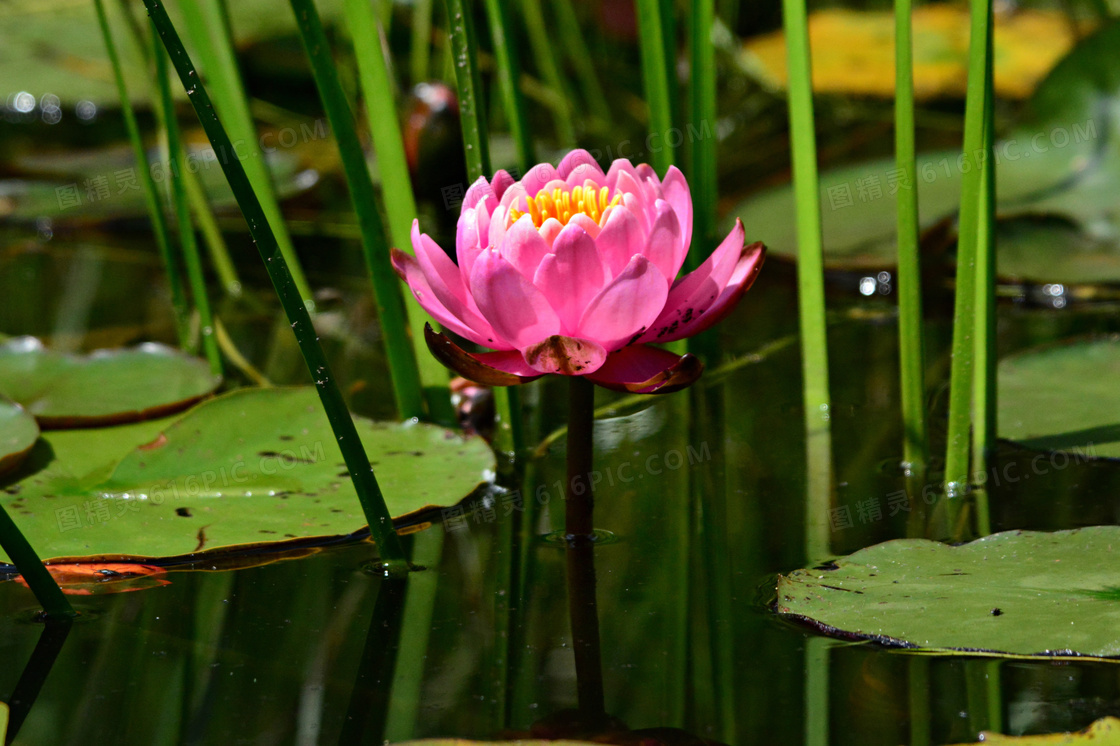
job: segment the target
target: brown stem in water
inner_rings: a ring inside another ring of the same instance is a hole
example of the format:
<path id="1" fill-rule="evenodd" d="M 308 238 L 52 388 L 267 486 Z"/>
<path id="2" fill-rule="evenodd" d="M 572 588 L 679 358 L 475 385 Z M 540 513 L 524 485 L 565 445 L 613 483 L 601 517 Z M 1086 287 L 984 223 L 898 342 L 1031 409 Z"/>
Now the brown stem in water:
<path id="1" fill-rule="evenodd" d="M 570 619 L 576 670 L 579 709 L 585 720 L 590 722 L 604 718 L 605 714 L 594 558 L 593 513 L 594 501 L 590 479 L 593 457 L 594 384 L 582 377 L 573 375 L 570 379 L 569 416 L 567 446 L 567 471 L 568 475 L 565 518 L 567 579 Z"/>

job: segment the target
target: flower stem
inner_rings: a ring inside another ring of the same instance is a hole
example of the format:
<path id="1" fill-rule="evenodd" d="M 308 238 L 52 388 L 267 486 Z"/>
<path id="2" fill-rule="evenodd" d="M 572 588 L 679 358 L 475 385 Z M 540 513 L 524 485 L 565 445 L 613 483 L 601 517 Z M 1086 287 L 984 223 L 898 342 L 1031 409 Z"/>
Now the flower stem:
<path id="1" fill-rule="evenodd" d="M 566 558 L 569 610 L 576 670 L 579 709 L 586 721 L 593 721 L 605 715 L 594 559 L 593 515 L 594 501 L 590 480 L 593 458 L 594 385 L 583 377 L 570 377 L 567 452 L 567 493 L 565 507 Z"/>
<path id="2" fill-rule="evenodd" d="M 260 202 L 239 159 L 228 157 L 233 151 L 229 138 L 214 110 L 208 95 L 179 37 L 160 0 L 144 0 L 145 5 L 215 152 L 226 154 L 219 162 L 248 224 L 249 230 L 293 330 L 306 364 L 316 384 L 316 389 L 345 461 L 371 532 L 383 560 L 403 566 L 405 556 L 372 468 L 313 326 L 310 315 Z"/>

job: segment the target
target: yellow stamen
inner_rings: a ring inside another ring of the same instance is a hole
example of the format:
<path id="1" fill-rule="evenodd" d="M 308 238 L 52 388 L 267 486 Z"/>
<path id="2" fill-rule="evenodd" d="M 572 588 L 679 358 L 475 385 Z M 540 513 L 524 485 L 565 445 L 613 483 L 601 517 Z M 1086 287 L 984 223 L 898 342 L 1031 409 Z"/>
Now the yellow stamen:
<path id="1" fill-rule="evenodd" d="M 513 224 L 525 214 L 529 214 L 535 226 L 539 228 L 552 216 L 565 226 L 575 214 L 583 214 L 600 225 L 607 208 L 620 204 L 623 199 L 620 193 L 611 198 L 607 187 L 598 187 L 593 181 L 587 181 L 584 185 L 567 188 L 554 188 L 551 192 L 541 191 L 532 199 L 527 199 L 527 212 L 512 206 L 509 213 L 509 224 Z"/>

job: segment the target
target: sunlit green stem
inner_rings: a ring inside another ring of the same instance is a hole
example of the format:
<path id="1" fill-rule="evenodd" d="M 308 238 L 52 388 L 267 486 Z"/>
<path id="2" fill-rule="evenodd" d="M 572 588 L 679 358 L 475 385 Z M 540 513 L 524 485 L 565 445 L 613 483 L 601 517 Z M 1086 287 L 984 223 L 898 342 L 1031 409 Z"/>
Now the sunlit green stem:
<path id="1" fill-rule="evenodd" d="M 311 289 L 305 277 L 286 227 L 267 165 L 260 147 L 243 83 L 237 67 L 234 42 L 229 32 L 228 20 L 220 0 L 193 0 L 180 5 L 193 45 L 204 65 L 208 80 L 214 91 L 214 101 L 226 122 L 233 141 L 230 152 L 216 153 L 219 160 L 238 159 L 249 180 L 275 235 L 278 247 L 285 260 L 301 298 L 310 309 L 314 309 Z"/>
<path id="2" fill-rule="evenodd" d="M 828 513 L 831 491 L 831 468 L 830 405 L 820 204 L 806 5 L 800 0 L 783 0 L 783 23 L 787 41 L 789 77 L 789 109 L 793 175 L 797 220 L 798 262 L 797 266 L 799 321 L 801 339 L 804 413 L 806 420 L 807 458 L 806 547 L 810 560 L 828 555 L 829 539 Z"/>
<path id="3" fill-rule="evenodd" d="M 472 182 L 482 176 L 491 177 L 487 131 L 481 107 L 481 88 L 478 71 L 477 50 L 471 16 L 465 4 L 466 0 L 445 0 L 450 25 L 449 34 L 453 57 L 461 63 L 455 66 L 455 72 L 468 177 Z M 496 415 L 494 443 L 495 448 L 506 455 L 506 461 L 498 465 L 503 471 L 512 468 L 512 460 L 522 449 L 519 391 L 514 387 L 500 387 L 494 389 Z"/>
<path id="4" fill-rule="evenodd" d="M 292 328 L 343 456 L 370 528 L 372 538 L 376 541 L 383 560 L 403 564 L 405 558 L 382 494 L 351 417 L 317 336 L 310 317 L 260 203 L 239 158 L 218 158 L 235 197 L 247 221 L 249 229 Z M 214 111 L 205 87 L 200 84 L 197 74 L 160 0 L 143 0 L 215 152 L 232 153 L 232 147 L 228 136 Z"/>
<path id="5" fill-rule="evenodd" d="M 290 0 L 300 36 L 311 63 L 312 72 L 333 133 L 337 142 L 344 174 L 358 220 L 363 250 L 372 281 L 398 412 L 402 419 L 424 416 L 424 405 L 417 360 L 410 341 L 400 283 L 392 269 L 383 226 L 371 179 L 352 115 L 331 57 L 331 50 L 313 0 Z M 385 190 L 387 204 L 389 192 L 410 193 L 407 202 L 412 203 L 407 175 L 405 182 Z M 394 211 L 407 209 L 395 195 L 393 202 Z M 380 58 L 380 44 L 371 52 Z M 395 117 L 386 123 L 395 129 Z M 373 18 L 365 18 L 372 27 Z M 409 214 L 415 215 L 414 204 Z"/>
<path id="6" fill-rule="evenodd" d="M 989 18 L 988 31 L 988 62 L 985 75 L 985 102 L 984 139 L 981 163 L 982 183 L 980 199 L 980 224 L 978 237 L 976 283 L 976 321 L 974 344 L 976 359 L 973 379 L 974 419 L 972 454 L 972 471 L 977 474 L 988 474 L 990 456 L 996 444 L 996 314 L 995 235 L 995 168 L 993 148 L 994 132 L 994 110 L 992 38 L 993 26 Z M 976 505 L 976 529 L 979 536 L 991 534 L 988 489 L 979 489 L 972 494 Z"/>
<path id="7" fill-rule="evenodd" d="M 496 70 L 504 109 L 517 154 L 519 168 L 523 174 L 534 164 L 535 158 L 527 118 L 527 108 L 524 104 L 519 86 L 521 71 L 515 44 L 508 42 L 510 23 L 507 3 L 503 0 L 484 0 L 496 63 Z"/>
<path id="8" fill-rule="evenodd" d="M 345 6 L 359 71 L 359 79 L 366 105 L 366 110 L 382 184 L 382 193 L 392 245 L 411 254 L 411 226 L 417 215 L 417 211 L 393 94 L 394 90 L 372 8 L 366 0 L 347 0 Z M 430 354 L 425 345 L 423 329 L 427 316 L 411 293 L 404 293 L 405 312 L 414 356 L 429 413 L 434 421 L 449 425 L 454 422 L 446 371 Z M 383 271 L 389 272 L 390 268 L 387 261 L 383 261 Z"/>
<path id="9" fill-rule="evenodd" d="M 919 242 L 918 204 L 915 141 L 912 30 L 912 0 L 895 0 L 896 43 L 895 148 L 900 187 L 897 193 L 899 325 L 902 415 L 903 419 L 903 456 L 907 470 L 916 473 L 924 472 L 929 456 L 928 432 L 925 403 L 923 320 Z"/>
<path id="10" fill-rule="evenodd" d="M 805 641 L 805 700 L 804 741 L 805 746 L 828 746 L 830 739 L 829 719 L 830 715 L 830 649 L 833 641 L 825 637 L 815 636 Z"/>
<path id="11" fill-rule="evenodd" d="M 521 6 L 531 47 L 534 55 L 538 72 L 544 83 L 556 93 L 558 105 L 552 108 L 559 143 L 564 146 L 574 145 L 576 140 L 571 107 L 572 98 L 568 90 L 555 55 L 553 38 L 546 24 L 541 7 L 541 0 L 522 0 Z"/>
<path id="12" fill-rule="evenodd" d="M 172 253 L 167 222 L 151 173 L 147 157 L 126 86 L 119 57 L 109 24 L 103 0 L 95 0 L 95 6 L 101 31 L 111 65 L 121 104 L 121 111 L 140 174 L 139 175 L 156 242 L 166 272 L 180 346 L 185 347 L 189 344 L 189 311 L 178 266 Z"/>
<path id="13" fill-rule="evenodd" d="M 68 619 L 77 616 L 65 596 L 32 547 L 14 523 L 4 508 L 0 505 L 0 545 L 7 554 L 43 608 L 44 615 L 47 619 L 56 620 Z"/>
<path id="14" fill-rule="evenodd" d="M 981 194 L 983 181 L 980 167 L 984 141 L 985 79 L 988 61 L 987 38 L 991 0 L 972 0 L 968 84 L 966 99 L 960 209 L 956 271 L 955 299 L 945 480 L 949 524 L 955 526 L 961 497 L 969 491 L 969 463 L 973 409 L 973 376 L 975 352 L 973 337 L 976 325 L 977 254 L 982 216 Z"/>
<path id="15" fill-rule="evenodd" d="M 210 365 L 211 372 L 216 376 L 222 376 L 224 371 L 216 334 L 216 329 L 208 295 L 183 182 L 186 173 L 180 133 L 169 82 L 165 55 L 161 46 L 153 33 L 155 72 L 169 155 L 169 169 L 167 177 L 179 231 L 180 245 L 195 307 L 199 315 L 203 350 Z"/>
<path id="16" fill-rule="evenodd" d="M 716 211 L 718 196 L 716 153 L 717 142 L 714 132 L 717 116 L 715 55 L 712 40 L 712 28 L 714 24 L 714 0 L 696 0 L 688 17 L 690 36 L 690 60 L 689 119 L 694 132 L 700 133 L 698 138 L 690 143 L 691 152 L 689 178 L 694 207 L 692 246 L 686 258 L 687 269 L 695 269 L 715 248 Z"/>
<path id="17" fill-rule="evenodd" d="M 931 742 L 930 730 L 931 722 L 930 702 L 931 694 L 929 678 L 930 659 L 923 656 L 910 656 L 908 660 L 908 685 L 910 746 L 930 746 Z"/>
<path id="18" fill-rule="evenodd" d="M 663 176 L 674 160 L 673 148 L 669 145 L 672 128 L 672 105 L 670 97 L 669 70 L 665 52 L 665 38 L 663 29 L 662 6 L 660 0 L 636 0 L 636 4 L 643 83 L 650 116 L 649 127 L 650 135 L 649 139 L 652 164 L 659 175 Z"/>

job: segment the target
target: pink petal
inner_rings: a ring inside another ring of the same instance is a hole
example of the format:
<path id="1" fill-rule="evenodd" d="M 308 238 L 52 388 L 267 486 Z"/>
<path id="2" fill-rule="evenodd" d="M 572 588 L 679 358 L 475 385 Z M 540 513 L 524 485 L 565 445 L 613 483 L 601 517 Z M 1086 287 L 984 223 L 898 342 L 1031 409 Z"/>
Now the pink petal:
<path id="1" fill-rule="evenodd" d="M 500 245 L 496 245 L 503 257 L 519 271 L 527 279 L 532 280 L 541 261 L 549 252 L 549 245 L 535 226 L 530 215 L 524 214 L 508 230 Z"/>
<path id="2" fill-rule="evenodd" d="M 674 166 L 670 166 L 662 185 L 663 197 L 673 208 L 680 223 L 683 246 L 683 252 L 686 253 L 690 244 L 693 225 L 693 207 L 689 187 L 683 174 Z"/>
<path id="3" fill-rule="evenodd" d="M 499 205 L 508 208 L 512 205 L 517 207 L 523 212 L 527 211 L 527 206 L 523 201 L 527 196 L 524 186 L 519 181 L 505 189 L 500 200 Z"/>
<path id="4" fill-rule="evenodd" d="M 420 305 L 437 321 L 448 329 L 470 341 L 493 349 L 508 350 L 515 346 L 497 335 L 491 325 L 468 309 L 460 305 L 450 309 L 443 305 L 429 283 L 416 259 L 396 249 L 391 249 L 391 258 L 394 269 L 407 284 Z"/>
<path id="5" fill-rule="evenodd" d="M 503 205 L 499 205 L 490 216 L 486 243 L 482 248 L 492 248 L 501 246 L 508 228 L 508 207 Z M 507 189 L 507 195 L 515 188 Z"/>
<path id="6" fill-rule="evenodd" d="M 545 163 L 541 163 L 531 168 L 521 181 L 520 184 L 525 190 L 526 195 L 533 198 L 544 186 L 554 179 L 558 179 L 562 180 L 556 170 L 551 164 Z"/>
<path id="7" fill-rule="evenodd" d="M 552 373 L 564 375 L 585 375 L 599 369 L 607 357 L 607 351 L 596 342 L 559 335 L 555 335 L 541 342 L 521 351 L 526 363 L 534 370 L 540 373 Z"/>
<path id="8" fill-rule="evenodd" d="M 494 199 L 494 205 L 498 202 L 490 184 L 484 177 L 480 176 L 468 189 L 463 199 L 462 206 L 463 211 L 474 208 L 481 200 L 488 196 Z"/>
<path id="9" fill-rule="evenodd" d="M 554 241 L 557 236 L 562 231 L 564 226 L 557 219 L 549 217 L 538 230 L 541 236 L 548 245 L 551 251 Z"/>
<path id="10" fill-rule="evenodd" d="M 681 250 L 680 233 L 680 226 L 676 215 L 669 203 L 659 199 L 656 203 L 656 216 L 648 238 L 646 250 L 642 253 L 654 263 L 671 284 L 684 261 L 684 254 Z"/>
<path id="11" fill-rule="evenodd" d="M 648 235 L 653 220 L 655 216 L 653 213 L 653 202 L 645 200 L 645 197 L 630 193 L 625 193 L 622 197 L 622 206 L 632 213 L 638 220 L 644 235 Z"/>
<path id="12" fill-rule="evenodd" d="M 501 200 L 506 190 L 515 183 L 515 179 L 504 169 L 500 169 L 495 173 L 491 183 L 491 187 L 497 199 L 495 204 Z"/>
<path id="13" fill-rule="evenodd" d="M 656 319 L 663 308 L 668 294 L 668 284 L 660 271 L 645 256 L 635 256 L 621 273 L 616 276 L 588 305 L 581 318 L 576 336 L 598 342 L 610 351 L 619 349 L 645 330 Z"/>
<path id="14" fill-rule="evenodd" d="M 447 308 L 467 306 L 467 294 L 459 269 L 436 243 L 429 236 L 420 233 L 418 220 L 414 220 L 411 233 L 411 240 L 418 263 L 433 292 L 442 304 Z"/>
<path id="15" fill-rule="evenodd" d="M 601 231 L 595 240 L 604 261 L 611 273 L 612 277 L 618 275 L 627 265 L 633 256 L 641 254 L 645 247 L 646 238 L 639 221 L 630 210 L 620 206 L 611 208 Z"/>
<path id="16" fill-rule="evenodd" d="M 673 331 L 668 331 L 656 340 L 652 338 L 648 341 L 667 342 L 695 335 L 712 326 L 730 314 L 743 294 L 750 288 L 760 271 L 765 257 L 765 247 L 759 242 L 745 248 L 728 284 L 716 299 L 706 308 L 701 307 L 691 314 L 687 308 L 679 317 L 681 321 Z M 658 328 L 655 324 L 651 331 Z"/>
<path id="17" fill-rule="evenodd" d="M 601 177 L 605 176 L 595 159 L 585 149 L 576 149 L 569 152 L 561 161 L 557 169 L 561 178 L 568 181 L 570 175 L 577 167 L 581 167 L 580 172 L 584 174 L 594 173 Z M 593 178 L 589 174 L 582 178 Z"/>
<path id="18" fill-rule="evenodd" d="M 679 356 L 666 350 L 644 345 L 631 345 L 611 354 L 601 368 L 588 376 L 589 380 L 607 388 L 636 393 L 667 393 L 681 389 L 698 379 L 703 370 L 703 364 L 692 355 Z"/>
<path id="19" fill-rule="evenodd" d="M 553 252 L 543 259 L 534 277 L 534 283 L 544 294 L 559 316 L 563 333 L 570 335 L 574 333 L 584 310 L 610 279 L 601 260 L 595 241 L 578 225 L 568 224 L 553 242 Z"/>
<path id="20" fill-rule="evenodd" d="M 486 249 L 477 259 L 471 275 L 471 293 L 480 311 L 500 337 L 520 350 L 558 333 L 560 329 L 559 319 L 543 294 L 495 249 Z"/>
<path id="21" fill-rule="evenodd" d="M 479 223 L 480 211 L 476 209 L 464 211 L 460 216 L 457 223 L 456 240 L 456 247 L 457 261 L 462 278 L 461 284 L 467 288 L 471 269 L 478 253 L 486 247 L 488 240 L 487 235 L 479 230 Z"/>
<path id="22" fill-rule="evenodd" d="M 636 183 L 637 179 L 636 171 L 632 163 L 628 159 L 620 158 L 613 161 L 607 173 L 605 185 L 611 190 L 612 197 L 616 189 L 620 174 L 627 173 Z"/>
<path id="23" fill-rule="evenodd" d="M 602 229 L 600 225 L 584 213 L 577 213 L 569 219 L 568 225 L 577 225 L 582 228 L 593 238 L 597 238 Z"/>

